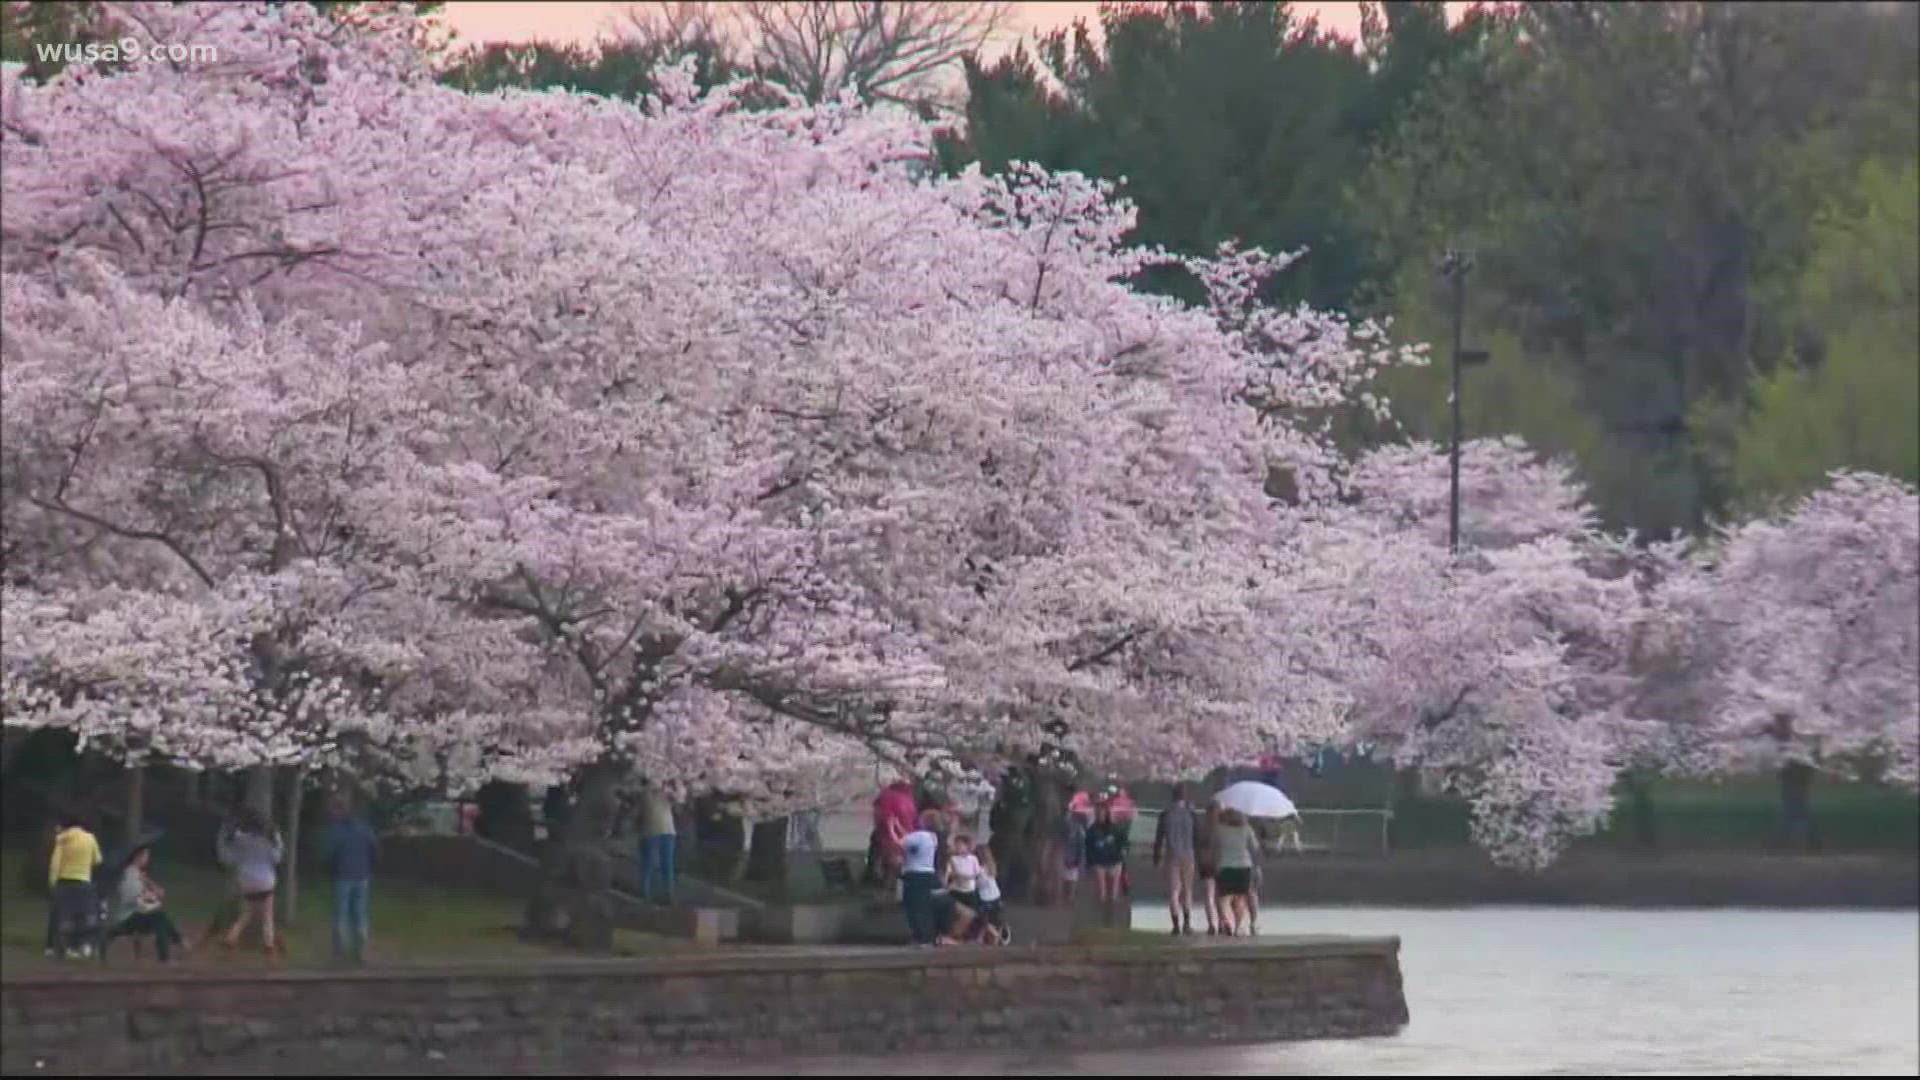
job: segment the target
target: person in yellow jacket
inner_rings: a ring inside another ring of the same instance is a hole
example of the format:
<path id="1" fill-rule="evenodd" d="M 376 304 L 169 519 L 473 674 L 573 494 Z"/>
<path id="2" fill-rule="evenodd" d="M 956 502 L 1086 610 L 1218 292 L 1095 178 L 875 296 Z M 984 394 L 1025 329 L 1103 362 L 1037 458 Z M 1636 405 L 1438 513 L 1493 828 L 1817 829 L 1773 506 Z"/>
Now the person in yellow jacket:
<path id="1" fill-rule="evenodd" d="M 61 829 L 55 838 L 49 868 L 49 881 L 52 892 L 52 913 L 59 932 L 59 940 L 68 958 L 89 956 L 92 948 L 89 938 L 99 915 L 99 902 L 93 877 L 94 871 L 102 862 L 100 846 L 81 815 L 66 812 L 61 819 Z"/>

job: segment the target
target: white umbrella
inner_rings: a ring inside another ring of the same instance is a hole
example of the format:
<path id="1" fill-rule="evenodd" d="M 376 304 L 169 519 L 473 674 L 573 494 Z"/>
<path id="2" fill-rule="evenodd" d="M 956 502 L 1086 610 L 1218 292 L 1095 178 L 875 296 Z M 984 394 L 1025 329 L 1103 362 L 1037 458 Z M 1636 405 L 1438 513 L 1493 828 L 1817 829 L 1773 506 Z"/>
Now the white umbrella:
<path id="1" fill-rule="evenodd" d="M 1255 781 L 1242 781 L 1229 786 L 1216 794 L 1213 800 L 1224 809 L 1236 810 L 1249 818 L 1268 819 L 1283 819 L 1297 815 L 1297 809 L 1289 797 L 1273 786 Z"/>

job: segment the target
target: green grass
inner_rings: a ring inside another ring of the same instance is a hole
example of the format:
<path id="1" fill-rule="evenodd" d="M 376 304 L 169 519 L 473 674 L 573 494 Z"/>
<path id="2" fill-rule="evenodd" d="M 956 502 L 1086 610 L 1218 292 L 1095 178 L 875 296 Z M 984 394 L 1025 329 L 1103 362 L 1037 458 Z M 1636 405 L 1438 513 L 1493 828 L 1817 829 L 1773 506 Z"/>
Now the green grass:
<path id="1" fill-rule="evenodd" d="M 1765 777 L 1713 781 L 1660 779 L 1651 785 L 1656 844 L 1662 850 L 1759 850 L 1774 845 L 1781 821 L 1777 782 Z M 1825 850 L 1836 853 L 1913 853 L 1920 844 L 1920 797 L 1912 792 L 1868 784 L 1816 783 L 1812 795 L 1812 810 Z M 1458 799 L 1424 796 L 1400 799 L 1396 804 L 1392 838 L 1396 849 L 1447 848 L 1471 843 L 1467 806 Z M 1622 790 L 1610 825 L 1584 845 L 1613 847 L 1636 845 L 1632 807 Z"/>
<path id="2" fill-rule="evenodd" d="M 375 878 L 369 906 L 372 926 L 369 964 L 383 966 L 508 962 L 580 955 L 567 950 L 521 940 L 516 933 L 524 907 L 521 899 L 492 893 L 437 888 Z M 0 852 L 0 966 L 10 973 L 57 970 L 71 965 L 43 957 L 46 899 L 23 888 L 25 850 L 11 847 Z M 199 936 L 227 894 L 226 877 L 213 869 L 169 862 L 163 849 L 151 870 L 166 892 L 166 909 L 190 942 Z M 283 912 L 276 911 L 288 949 L 282 968 L 314 968 L 331 963 L 330 888 L 324 878 L 302 883 L 293 922 L 286 924 Z M 227 954 L 216 945 L 189 958 L 196 968 L 241 969 L 269 966 L 252 934 L 236 953 Z M 691 942 L 622 930 L 616 931 L 615 952 L 620 957 L 700 950 Z M 113 968 L 155 964 L 149 942 L 143 959 L 136 961 L 126 941 L 115 941 L 111 953 Z"/>

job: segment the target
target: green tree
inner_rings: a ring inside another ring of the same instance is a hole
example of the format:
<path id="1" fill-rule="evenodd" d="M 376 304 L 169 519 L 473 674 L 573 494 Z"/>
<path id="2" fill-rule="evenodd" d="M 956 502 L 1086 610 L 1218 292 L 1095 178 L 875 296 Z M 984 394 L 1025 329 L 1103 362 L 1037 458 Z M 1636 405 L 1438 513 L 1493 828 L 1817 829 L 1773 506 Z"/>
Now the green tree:
<path id="1" fill-rule="evenodd" d="M 1835 468 L 1849 467 L 1920 480 L 1920 167 L 1910 158 L 1903 169 L 1872 160 L 1862 167 L 1851 198 L 1831 208 L 1815 225 L 1813 252 L 1800 281 L 1794 314 L 1801 322 L 1802 346 L 1790 361 L 1754 383 L 1751 409 L 1734 427 L 1730 485 L 1742 503 L 1750 505 L 1805 494 Z"/>
<path id="2" fill-rule="evenodd" d="M 1544 3 L 1489 17 L 1472 63 L 1448 65 L 1419 94 L 1354 190 L 1388 286 L 1382 302 L 1394 310 L 1431 288 L 1431 267 L 1443 247 L 1456 242 L 1477 250 L 1473 325 L 1512 332 L 1527 359 L 1571 371 L 1581 411 L 1597 421 L 1603 437 L 1583 463 L 1611 520 L 1655 531 L 1695 525 L 1730 502 L 1719 458 L 1731 429 L 1707 422 L 1744 402 L 1750 371 L 1784 354 L 1792 327 L 1764 300 L 1804 264 L 1822 194 L 1886 144 L 1890 126 L 1861 105 L 1912 79 L 1913 7 L 1863 4 Z"/>
<path id="3" fill-rule="evenodd" d="M 41 3 L 0 3 L 0 62 L 22 64 L 26 77 L 41 82 L 55 74 L 64 66 L 64 59 L 37 51 L 35 45 L 80 44 L 104 41 L 111 37 L 99 7 L 67 0 L 51 0 Z"/>
<path id="4" fill-rule="evenodd" d="M 1022 160 L 1114 179 L 1139 207 L 1138 240 L 1185 254 L 1206 253 L 1230 238 L 1276 250 L 1309 249 L 1308 258 L 1274 284 L 1286 297 L 1346 308 L 1368 277 L 1362 233 L 1342 193 L 1365 163 L 1367 148 L 1414 98 L 1431 72 L 1472 51 L 1466 43 L 1484 24 L 1476 18 L 1459 34 L 1449 31 L 1440 3 L 1369 4 L 1365 47 L 1323 31 L 1288 3 L 1112 4 L 1102 9 L 1098 37 L 1084 24 L 1052 33 L 990 65 L 970 63 L 966 136 L 944 148 L 949 168 L 976 162 L 990 172 Z M 1172 272 L 1145 282 L 1149 287 L 1181 294 L 1190 285 Z"/>

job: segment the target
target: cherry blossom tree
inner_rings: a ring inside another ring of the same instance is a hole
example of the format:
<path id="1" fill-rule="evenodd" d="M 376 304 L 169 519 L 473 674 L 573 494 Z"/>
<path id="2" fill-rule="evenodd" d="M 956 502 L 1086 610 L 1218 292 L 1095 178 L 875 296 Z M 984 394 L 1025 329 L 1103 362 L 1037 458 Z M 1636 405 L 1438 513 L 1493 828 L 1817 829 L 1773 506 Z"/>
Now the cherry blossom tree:
<path id="1" fill-rule="evenodd" d="M 400 577 L 355 525 L 351 495 L 394 452 L 389 436 L 408 423 L 411 376 L 345 322 L 327 318 L 324 300 L 357 301 L 323 276 L 292 288 L 290 269 L 327 262 L 349 274 L 371 260 L 301 233 L 303 225 L 364 220 L 370 188 L 353 189 L 378 156 L 318 135 L 308 115 L 315 83 L 409 82 L 410 52 L 382 45 L 376 27 L 350 32 L 309 11 L 199 5 L 104 12 L 156 41 L 209 40 L 220 60 L 200 66 L 135 66 L 107 77 L 75 68 L 41 89 L 10 79 L 0 94 L 6 186 L 0 265 L 5 267 L 4 478 L 9 576 L 49 595 L 66 614 L 31 634 L 46 663 L 9 663 L 9 673 L 48 679 L 65 715 L 103 746 L 206 765 L 347 763 L 350 748 L 411 742 L 424 727 L 396 727 L 388 719 L 431 687 L 448 696 L 429 711 L 475 709 L 484 679 L 423 676 L 425 657 L 469 664 L 475 654 L 516 650 L 510 630 L 447 626 L 443 605 Z M 203 729 L 192 737 L 116 739 L 102 726 L 111 716 L 134 722 L 160 708 L 177 719 L 192 709 Z M 254 697 L 246 709 L 210 691 L 197 707 L 163 689 L 190 687 L 203 671 L 245 681 Z M 464 786 L 471 777 L 439 775 L 434 785 Z M 192 659 L 179 650 L 188 641 L 211 651 Z M 151 669 L 163 659 L 183 666 L 171 675 Z M 260 33 L 273 17 L 288 35 Z"/>
<path id="2" fill-rule="evenodd" d="M 1681 770 L 1717 774 L 1775 770 L 1780 775 L 1785 828 L 1811 834 L 1810 787 L 1818 771 L 1849 778 L 1870 775 L 1911 788 L 1920 751 L 1920 502 L 1911 486 L 1881 475 L 1841 472 L 1823 489 L 1776 514 L 1726 527 L 1668 575 L 1659 594 L 1667 616 L 1664 653 L 1689 676 L 1671 681 L 1668 693 L 1682 705 L 1664 716 L 1688 752 L 1673 757 Z"/>
<path id="3" fill-rule="evenodd" d="M 1630 647 L 1644 601 L 1618 545 L 1580 525 L 1589 515 L 1563 468 L 1530 463 L 1517 445 L 1477 445 L 1463 456 L 1463 488 L 1484 495 L 1467 535 L 1480 545 L 1454 556 L 1445 547 L 1445 457 L 1429 448 L 1393 448 L 1365 456 L 1349 471 L 1349 499 L 1300 530 L 1303 603 L 1294 609 L 1295 639 L 1313 643 L 1302 659 L 1321 687 L 1320 723 L 1294 729 L 1320 745 L 1364 745 L 1398 767 L 1424 769 L 1470 801 L 1475 838 L 1499 861 L 1533 868 L 1549 863 L 1569 839 L 1604 824 L 1611 810 L 1614 781 L 1633 734 Z M 1431 498 L 1437 475 L 1443 498 Z"/>
<path id="4" fill-rule="evenodd" d="M 1369 382 L 1386 366 L 1424 361 L 1423 352 L 1389 349 L 1384 326 L 1354 325 L 1323 313 L 1262 309 L 1251 298 L 1293 259 L 1226 248 L 1215 259 L 1194 265 L 1222 325 L 1244 352 L 1250 378 L 1240 397 L 1265 420 L 1284 426 L 1286 476 L 1269 487 L 1302 509 L 1278 523 L 1288 542 L 1287 597 L 1267 618 L 1267 647 L 1284 677 L 1268 682 L 1278 721 L 1252 725 L 1269 753 L 1298 754 L 1322 746 L 1361 747 L 1401 767 L 1422 769 L 1470 800 L 1476 838 L 1500 862 L 1536 867 L 1551 860 L 1570 838 L 1606 822 L 1619 765 L 1645 746 L 1647 725 L 1634 710 L 1633 646 L 1651 607 L 1630 547 L 1601 535 L 1579 483 L 1565 463 L 1542 459 L 1516 440 L 1478 440 L 1462 448 L 1463 549 L 1459 558 L 1447 551 L 1448 462 L 1431 444 L 1389 445 L 1346 459 L 1325 434 L 1336 410 L 1358 406 L 1390 421 L 1389 403 L 1368 395 Z"/>
<path id="5" fill-rule="evenodd" d="M 630 104 L 562 94 L 468 95 L 425 79 L 409 26 L 376 14 L 345 28 L 298 4 L 141 7 L 144 33 L 215 44 L 219 62 L 68 74 L 0 90 L 7 573 L 35 618 L 3 651 L 22 722 L 70 725 L 100 744 L 206 765 L 342 763 L 456 788 L 493 776 L 572 779 L 578 798 L 530 921 L 604 943 L 607 831 L 617 786 L 639 776 L 684 796 L 724 791 L 767 813 L 820 799 L 874 762 L 966 775 L 1067 759 L 1106 771 L 1178 772 L 1301 745 L 1362 741 L 1445 773 L 1475 801 L 1478 836 L 1504 858 L 1536 864 L 1604 814 L 1618 726 L 1622 635 L 1644 591 L 1607 556 L 1564 472 L 1501 444 L 1469 448 L 1469 561 L 1453 562 L 1435 539 L 1435 454 L 1420 446 L 1345 461 L 1322 420 L 1337 407 L 1384 408 L 1363 389 L 1380 367 L 1420 360 L 1369 323 L 1259 305 L 1260 283 L 1287 262 L 1253 250 L 1182 262 L 1207 288 L 1205 308 L 1140 294 L 1126 283 L 1170 257 L 1128 244 L 1134 212 L 1103 183 L 1034 168 L 929 179 L 932 128 L 901 110 L 766 98 L 766 87 L 695 92 L 687 66 L 661 72 L 657 97 Z"/>
<path id="6" fill-rule="evenodd" d="M 253 694 L 277 702 L 297 675 L 350 668 L 354 706 L 301 730 L 289 754 L 321 753 L 347 728 L 464 736 L 439 719 L 499 706 L 523 680 L 538 683 L 538 714 L 575 718 L 521 744 L 581 770 L 583 837 L 603 825 L 608 787 L 632 771 L 679 789 L 792 790 L 795 772 L 833 772 L 853 753 L 970 761 L 1020 752 L 1051 713 L 1075 711 L 1087 754 L 1149 758 L 1152 739 L 1202 755 L 1237 726 L 1159 724 L 1127 737 L 1122 709 L 1163 709 L 1176 682 L 1246 676 L 1205 646 L 1246 633 L 1246 589 L 1267 562 L 1261 432 L 1230 402 L 1239 360 L 1206 315 L 1135 295 L 1121 283 L 1149 257 L 1120 243 L 1132 219 L 1104 187 L 1073 177 L 919 179 L 931 133 L 905 116 L 830 105 L 743 112 L 729 92 L 700 99 L 669 77 L 666 96 L 633 109 L 558 95 L 474 98 L 424 82 L 403 60 L 293 8 L 155 9 L 221 46 L 218 66 L 139 68 L 6 88 L 9 502 L 38 516 L 41 554 L 72 555 L 71 532 L 139 556 L 101 560 L 151 593 L 186 589 L 218 624 L 230 593 L 249 627 L 259 582 L 300 603 L 246 640 Z M 450 641 L 496 641 L 492 661 L 378 667 L 381 643 L 413 643 L 428 610 L 452 611 Z M 119 137 L 83 147 L 42 136 L 51 127 L 113 129 Z M 81 635 L 138 625 L 74 604 Z M 396 716 L 393 682 L 435 691 Z M 90 585 L 104 572 L 66 558 L 58 568 Z M 279 727 L 253 741 L 270 758 L 288 736 Z"/>

